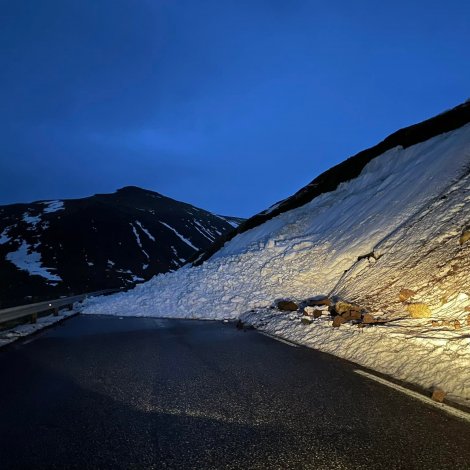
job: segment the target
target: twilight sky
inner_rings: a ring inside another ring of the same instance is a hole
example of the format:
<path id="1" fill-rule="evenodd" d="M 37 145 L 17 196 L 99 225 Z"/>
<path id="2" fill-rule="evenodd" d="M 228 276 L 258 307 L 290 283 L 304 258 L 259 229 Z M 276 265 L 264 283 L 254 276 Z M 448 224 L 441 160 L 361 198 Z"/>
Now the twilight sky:
<path id="1" fill-rule="evenodd" d="M 423 1 L 331 0 L 327 1 L 269 0 L 0 0 L 0 204 L 40 199 L 82 197 L 99 192 L 111 192 L 125 185 L 141 186 L 222 214 L 248 216 L 297 191 L 322 171 L 378 141 L 394 131 L 448 109 L 470 97 L 470 4 L 469 0 Z"/>

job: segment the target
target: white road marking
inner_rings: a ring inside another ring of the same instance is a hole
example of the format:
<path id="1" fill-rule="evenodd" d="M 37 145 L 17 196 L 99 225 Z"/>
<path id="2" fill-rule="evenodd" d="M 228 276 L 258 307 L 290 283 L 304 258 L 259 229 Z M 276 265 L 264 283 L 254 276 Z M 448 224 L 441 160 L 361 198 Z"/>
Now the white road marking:
<path id="1" fill-rule="evenodd" d="M 299 347 L 298 345 L 283 339 L 270 334 L 262 331 L 258 330 L 258 332 L 270 338 L 280 342 L 288 345 L 292 347 Z"/>
<path id="2" fill-rule="evenodd" d="M 447 413 L 470 422 L 470 413 L 461 410 L 442 403 L 437 402 L 421 394 L 401 386 L 369 373 L 362 370 L 354 370 L 354 372 L 360 375 L 375 381 L 381 384 L 389 387 L 401 392 L 405 394 L 421 401 L 429 405 L 439 409 Z"/>

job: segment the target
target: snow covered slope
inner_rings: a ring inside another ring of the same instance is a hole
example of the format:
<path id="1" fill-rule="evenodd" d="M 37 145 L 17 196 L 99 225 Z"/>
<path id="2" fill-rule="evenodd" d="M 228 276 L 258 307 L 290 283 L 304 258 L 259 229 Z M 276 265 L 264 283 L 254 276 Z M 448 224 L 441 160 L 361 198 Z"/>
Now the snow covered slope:
<path id="1" fill-rule="evenodd" d="M 458 240 L 464 225 L 469 222 L 465 209 L 466 180 L 470 162 L 470 124 L 453 131 L 433 137 L 427 141 L 405 149 L 399 147 L 388 151 L 365 166 L 358 177 L 342 184 L 334 191 L 322 194 L 303 206 L 281 214 L 259 226 L 238 235 L 201 266 L 193 267 L 187 266 L 177 272 L 158 276 L 128 293 L 96 300 L 85 309 L 90 312 L 135 315 L 211 318 L 235 317 L 248 309 L 266 305 L 281 297 L 303 298 L 316 295 L 334 293 L 336 284 L 342 296 L 357 300 L 367 297 L 365 285 L 359 291 L 347 279 L 353 279 L 358 286 L 358 270 L 371 271 L 362 277 L 371 278 L 392 258 L 385 255 L 385 247 L 391 246 L 400 231 L 428 249 L 434 245 L 441 246 L 442 237 L 456 237 L 456 249 L 466 250 L 468 245 L 460 246 Z M 411 233 L 407 228 L 434 209 L 432 217 L 434 230 L 438 229 L 445 234 L 435 239 L 420 230 Z M 449 210 L 442 211 L 448 193 L 453 192 L 457 184 L 463 186 L 456 196 L 458 201 L 452 210 L 453 216 L 449 220 Z M 378 261 L 365 256 L 375 251 L 383 257 Z M 388 276 L 399 278 L 404 275 L 399 268 Z M 393 258 L 399 258 L 404 251 L 397 251 Z M 415 269 L 409 276 L 421 276 Z M 377 278 L 372 282 L 377 288 Z"/>
<path id="2" fill-rule="evenodd" d="M 0 303 L 4 306 L 25 303 L 33 297 L 37 300 L 74 292 L 94 291 L 114 287 L 132 287 L 137 282 L 148 280 L 155 274 L 177 269 L 200 250 L 204 250 L 219 237 L 234 229 L 239 219 L 219 216 L 154 192 L 135 187 L 125 187 L 111 194 L 100 194 L 86 198 L 72 200 L 44 201 L 28 204 L 16 204 L 0 207 Z"/>
<path id="3" fill-rule="evenodd" d="M 304 204 L 276 215 L 277 206 L 260 222 L 247 221 L 249 228 L 241 231 L 199 267 L 186 266 L 177 272 L 161 275 L 127 293 L 88 301 L 83 308 L 83 312 L 125 315 L 144 315 L 168 317 L 225 318 L 236 317 L 251 309 L 259 309 L 249 315 L 251 322 L 272 332 L 348 358 L 386 373 L 430 387 L 437 383 L 456 397 L 470 398 L 470 327 L 467 323 L 470 305 L 470 123 L 469 105 L 463 105 L 467 113 L 467 123 L 445 132 L 436 131 L 434 135 L 409 147 L 396 146 L 366 161 L 358 174 L 349 179 L 345 176 L 332 190 L 321 192 Z M 378 318 L 394 322 L 376 326 L 365 332 L 350 324 L 337 329 L 331 327 L 331 317 L 310 325 L 302 325 L 297 315 L 268 313 L 264 308 L 279 298 L 307 299 L 319 294 L 355 302 Z M 412 302 L 426 307 L 427 319 L 410 319 L 408 305 L 399 297 L 403 288 L 413 291 Z M 384 350 L 395 352 L 380 363 L 380 356 Z"/>

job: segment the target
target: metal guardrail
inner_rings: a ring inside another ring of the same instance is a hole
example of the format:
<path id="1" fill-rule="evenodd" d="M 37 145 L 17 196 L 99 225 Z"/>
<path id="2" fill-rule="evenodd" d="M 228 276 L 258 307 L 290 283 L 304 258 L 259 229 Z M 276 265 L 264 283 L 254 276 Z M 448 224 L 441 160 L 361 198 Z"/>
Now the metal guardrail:
<path id="1" fill-rule="evenodd" d="M 55 316 L 58 316 L 59 308 L 73 305 L 73 303 L 83 300 L 88 297 L 107 294 L 120 291 L 120 289 L 109 289 L 105 290 L 68 297 L 25 305 L 8 308 L 0 310 L 0 324 L 30 316 L 32 324 L 37 321 L 37 314 L 48 311 L 52 311 Z"/>

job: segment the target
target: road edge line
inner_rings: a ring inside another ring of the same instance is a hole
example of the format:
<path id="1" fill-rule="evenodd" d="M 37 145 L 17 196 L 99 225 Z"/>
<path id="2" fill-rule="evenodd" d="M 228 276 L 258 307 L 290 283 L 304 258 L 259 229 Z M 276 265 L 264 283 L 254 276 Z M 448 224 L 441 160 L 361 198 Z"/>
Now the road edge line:
<path id="1" fill-rule="evenodd" d="M 355 369 L 354 372 L 362 376 L 398 391 L 423 402 L 449 414 L 470 422 L 470 414 L 462 410 L 453 407 L 446 404 L 437 402 L 419 393 L 399 385 L 377 376 L 360 369 Z"/>
<path id="2" fill-rule="evenodd" d="M 292 347 L 298 348 L 299 346 L 298 344 L 291 342 L 287 340 L 270 334 L 266 332 L 259 330 L 255 330 L 257 331 L 263 335 L 277 341 L 288 345 Z"/>

